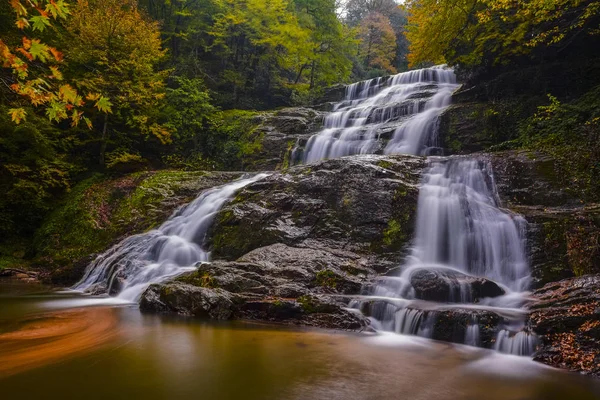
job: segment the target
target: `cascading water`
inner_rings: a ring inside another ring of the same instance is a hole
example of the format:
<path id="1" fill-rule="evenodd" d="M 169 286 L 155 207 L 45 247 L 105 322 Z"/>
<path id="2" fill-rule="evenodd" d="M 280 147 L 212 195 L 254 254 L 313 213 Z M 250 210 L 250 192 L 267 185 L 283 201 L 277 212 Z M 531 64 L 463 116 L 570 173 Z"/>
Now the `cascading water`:
<path id="1" fill-rule="evenodd" d="M 524 330 L 523 306 L 527 301 L 523 291 L 528 289 L 530 274 L 524 248 L 525 220 L 500 209 L 490 165 L 482 160 L 434 160 L 424 175 L 419 197 L 416 231 L 413 247 L 400 276 L 383 277 L 368 294 L 350 304 L 369 314 L 375 329 L 431 337 L 439 312 L 451 311 L 467 313 L 467 323 L 462 337 L 457 340 L 469 345 L 480 345 L 479 311 L 490 312 L 500 316 L 502 322 L 494 344 L 495 350 L 520 355 L 527 355 L 533 352 L 535 337 Z"/>
<path id="2" fill-rule="evenodd" d="M 304 150 L 303 162 L 309 163 L 324 159 L 350 155 L 383 152 L 387 154 L 430 154 L 436 143 L 438 117 L 450 103 L 452 92 L 458 87 L 453 70 L 442 65 L 403 73 L 394 76 L 369 80 L 349 85 L 346 89 L 346 99 L 334 106 L 334 110 L 325 117 L 323 130 L 309 139 Z M 391 134 L 389 141 L 385 147 L 381 138 Z"/>
<path id="3" fill-rule="evenodd" d="M 157 229 L 143 234 L 130 236 L 101 255 L 89 265 L 82 280 L 73 287 L 74 290 L 96 293 L 109 293 L 127 301 L 137 301 L 147 286 L 160 282 L 194 269 L 197 262 L 209 261 L 210 253 L 201 246 L 216 214 L 233 196 L 237 191 L 251 183 L 264 178 L 266 174 L 260 174 L 251 178 L 239 180 L 232 183 L 205 191 L 192 202 L 179 210 Z"/>

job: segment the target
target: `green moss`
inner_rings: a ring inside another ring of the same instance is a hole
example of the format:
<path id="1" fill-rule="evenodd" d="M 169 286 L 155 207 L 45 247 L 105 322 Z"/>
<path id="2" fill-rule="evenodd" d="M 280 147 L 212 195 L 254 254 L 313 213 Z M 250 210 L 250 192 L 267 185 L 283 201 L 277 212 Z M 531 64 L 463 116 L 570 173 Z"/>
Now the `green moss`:
<path id="1" fill-rule="evenodd" d="M 177 280 L 184 283 L 199 287 L 208 288 L 217 288 L 218 286 L 215 280 L 212 276 L 208 271 L 198 271 L 194 273 L 177 278 Z"/>
<path id="2" fill-rule="evenodd" d="M 295 141 L 288 141 L 288 144 L 281 167 L 282 170 L 287 170 L 290 166 L 290 160 L 293 149 L 295 145 Z"/>
<path id="3" fill-rule="evenodd" d="M 384 230 L 383 235 L 383 243 L 387 246 L 392 246 L 396 243 L 400 241 L 404 241 L 406 239 L 400 223 L 396 220 L 390 220 L 388 223 L 388 227 Z"/>
<path id="4" fill-rule="evenodd" d="M 392 170 L 394 166 L 394 163 L 391 162 L 386 160 L 380 160 L 377 164 L 379 167 Z"/>
<path id="5" fill-rule="evenodd" d="M 315 300 L 312 296 L 306 295 L 298 298 L 297 301 L 301 306 L 303 310 L 305 313 L 310 314 L 317 312 L 317 304 Z"/>
<path id="6" fill-rule="evenodd" d="M 65 198 L 62 204 L 47 218 L 42 226 L 36 233 L 34 240 L 34 247 L 37 257 L 34 263 L 41 267 L 53 269 L 71 265 L 75 262 L 94 253 L 103 251 L 118 239 L 129 234 L 141 232 L 154 228 L 164 221 L 167 216 L 163 205 L 165 201 L 172 201 L 179 194 L 179 200 L 184 201 L 192 200 L 198 190 L 190 190 L 196 187 L 199 178 L 205 175 L 205 172 L 161 171 L 153 173 L 137 173 L 114 179 L 107 179 L 99 174 L 79 183 Z M 180 193 L 189 191 L 189 198 Z"/>
<path id="7" fill-rule="evenodd" d="M 315 280 L 316 284 L 323 287 L 327 287 L 335 289 L 338 283 L 338 278 L 336 274 L 332 271 L 327 269 L 320 271 L 316 274 Z"/>

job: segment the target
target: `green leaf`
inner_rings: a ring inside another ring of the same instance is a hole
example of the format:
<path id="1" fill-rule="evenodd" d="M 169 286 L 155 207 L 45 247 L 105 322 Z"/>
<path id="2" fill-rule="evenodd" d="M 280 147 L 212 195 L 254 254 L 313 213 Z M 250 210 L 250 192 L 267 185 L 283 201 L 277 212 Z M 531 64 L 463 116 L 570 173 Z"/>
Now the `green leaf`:
<path id="1" fill-rule="evenodd" d="M 109 99 L 103 96 L 96 102 L 95 107 L 100 111 L 106 113 L 112 113 L 112 104 Z"/>
<path id="2" fill-rule="evenodd" d="M 37 59 L 41 60 L 42 62 L 46 62 L 50 56 L 49 50 L 48 46 L 40 42 L 40 40 L 35 39 L 31 41 L 30 55 L 31 54 L 32 55 L 34 60 Z"/>
<path id="3" fill-rule="evenodd" d="M 31 22 L 33 30 L 36 31 L 34 30 L 44 31 L 47 26 L 51 26 L 51 24 L 48 18 L 40 15 L 36 16 L 33 16 L 29 21 Z"/>
<path id="4" fill-rule="evenodd" d="M 55 101 L 51 101 L 50 106 L 46 110 L 46 115 L 51 121 L 54 120 L 58 122 L 68 117 L 65 103 Z"/>

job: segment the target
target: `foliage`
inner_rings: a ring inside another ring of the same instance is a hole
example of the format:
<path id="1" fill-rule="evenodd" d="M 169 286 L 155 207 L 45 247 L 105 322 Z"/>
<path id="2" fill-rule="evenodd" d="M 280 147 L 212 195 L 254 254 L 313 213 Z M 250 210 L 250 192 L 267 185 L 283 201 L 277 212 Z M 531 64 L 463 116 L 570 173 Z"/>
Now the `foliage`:
<path id="1" fill-rule="evenodd" d="M 29 105 L 44 107 L 46 115 L 50 120 L 60 121 L 68 118 L 73 126 L 77 126 L 82 119 L 91 127 L 91 122 L 83 113 L 84 108 L 93 108 L 102 113 L 112 112 L 107 98 L 94 91 L 78 92 L 71 83 L 65 81 L 59 66 L 63 63 L 63 53 L 56 48 L 43 42 L 37 35 L 43 34 L 46 30 L 53 27 L 53 21 L 63 20 L 71 13 L 65 0 L 11 0 L 10 5 L 14 14 L 14 23 L 17 29 L 24 32 L 21 37 L 15 32 L 0 41 L 0 64 L 11 73 L 3 77 L 4 82 L 19 99 L 8 112 L 13 122 L 18 124 L 25 120 L 28 114 L 25 108 Z"/>
<path id="2" fill-rule="evenodd" d="M 338 283 L 338 278 L 334 272 L 327 269 L 319 271 L 316 275 L 316 284 L 325 287 L 336 288 Z"/>
<path id="3" fill-rule="evenodd" d="M 149 20 L 139 12 L 136 0 L 78 0 L 67 25 L 70 45 L 67 50 L 71 74 L 77 77 L 76 85 L 83 90 L 95 91 L 106 93 L 108 97 L 100 106 L 113 107 L 116 111 L 110 115 L 96 115 L 95 119 L 101 122 L 99 162 L 103 166 L 108 136 L 135 132 L 147 138 L 152 137 L 164 144 L 171 142 L 170 131 L 157 118 L 153 111 L 164 97 L 164 72 L 156 72 L 156 67 L 166 52 L 161 49 L 160 32 L 157 23 Z"/>
<path id="4" fill-rule="evenodd" d="M 579 99 L 570 103 L 563 104 L 556 97 L 549 95 L 549 104 L 538 108 L 538 112 L 523 124 L 521 131 L 521 142 L 527 148 L 543 151 L 551 155 L 556 161 L 557 174 L 560 178 L 564 187 L 583 199 L 597 201 L 600 197 L 600 151 L 597 144 L 600 139 L 600 105 L 598 101 L 600 94 L 600 86 L 597 86 Z"/>
<path id="5" fill-rule="evenodd" d="M 12 233 L 23 234 L 31 234 L 33 229 L 41 220 L 52 205 L 52 201 L 69 188 L 69 173 L 72 166 L 57 152 L 60 141 L 60 132 L 46 120 L 37 116 L 32 111 L 29 119 L 17 125 L 11 123 L 4 107 L 0 108 L 0 134 L 0 158 L 2 162 L 0 166 L 0 192 L 4 195 L 0 196 L 0 232 L 5 236 Z"/>
<path id="6" fill-rule="evenodd" d="M 395 70 L 402 71 L 406 71 L 408 66 L 406 57 L 408 52 L 408 42 L 405 36 L 405 29 L 407 22 L 407 17 L 405 9 L 400 7 L 395 0 L 348 0 L 344 7 L 346 23 L 352 27 L 363 27 L 363 32 L 365 25 L 373 24 L 374 16 L 379 15 L 378 19 L 382 19 L 383 26 L 388 36 L 386 41 L 388 45 L 393 41 L 396 47 L 385 54 L 385 58 Z M 371 69 L 363 51 L 361 55 L 355 64 L 355 73 L 358 79 L 380 76 L 385 73 L 392 70 L 388 68 L 379 68 Z M 388 27 L 391 27 L 395 38 L 391 40 Z M 361 47 L 365 47 L 364 32 L 361 38 Z"/>
<path id="7" fill-rule="evenodd" d="M 377 13 L 371 13 L 361 23 L 360 28 L 361 48 L 361 54 L 364 58 L 367 66 L 380 69 L 390 73 L 395 73 L 396 71 L 392 64 L 396 42 L 395 34 L 388 18 L 381 14 Z"/>
<path id="8" fill-rule="evenodd" d="M 425 62 L 460 64 L 472 67 L 478 66 L 487 67 L 508 63 L 524 56 L 534 57 L 542 54 L 559 53 L 588 36 L 600 33 L 599 16 L 600 2 L 595 0 L 560 0 L 556 1 L 538 0 L 515 1 L 503 0 L 410 0 L 404 3 L 409 13 L 407 37 L 410 42 L 409 61 L 412 66 Z"/>

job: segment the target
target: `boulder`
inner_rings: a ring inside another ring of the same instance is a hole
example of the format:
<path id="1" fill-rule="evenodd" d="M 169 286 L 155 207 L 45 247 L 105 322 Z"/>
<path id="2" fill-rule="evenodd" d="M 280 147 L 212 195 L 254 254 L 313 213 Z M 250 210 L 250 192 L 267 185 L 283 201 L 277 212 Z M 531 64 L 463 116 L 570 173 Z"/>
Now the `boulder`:
<path id="1" fill-rule="evenodd" d="M 494 282 L 486 278 L 476 277 L 464 274 L 457 271 L 437 269 L 420 269 L 412 273 L 410 281 L 415 291 L 416 298 L 429 301 L 444 302 L 479 302 L 480 299 L 487 297 L 497 297 L 505 294 L 504 290 Z"/>
<path id="2" fill-rule="evenodd" d="M 283 109 L 275 112 L 263 114 L 255 133 L 262 137 L 260 151 L 247 156 L 244 160 L 244 164 L 248 170 L 262 171 L 267 170 L 285 169 L 297 161 L 291 158 L 294 147 L 299 143 L 303 145 L 311 135 L 319 131 L 322 125 L 324 113 L 310 108 L 298 107 Z"/>
<path id="3" fill-rule="evenodd" d="M 178 282 L 173 282 L 166 284 L 156 284 L 152 285 L 144 292 L 140 302 L 140 309 L 147 312 L 148 311 L 164 313 L 169 312 L 184 315 L 208 318 L 216 320 L 226 320 L 231 318 L 237 308 L 238 299 L 229 293 L 221 289 L 216 289 L 189 285 Z"/>

